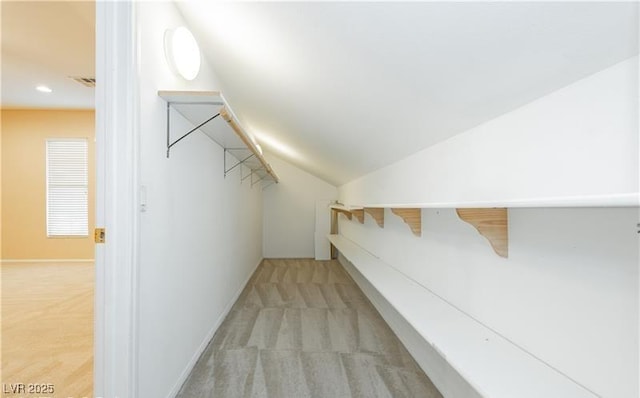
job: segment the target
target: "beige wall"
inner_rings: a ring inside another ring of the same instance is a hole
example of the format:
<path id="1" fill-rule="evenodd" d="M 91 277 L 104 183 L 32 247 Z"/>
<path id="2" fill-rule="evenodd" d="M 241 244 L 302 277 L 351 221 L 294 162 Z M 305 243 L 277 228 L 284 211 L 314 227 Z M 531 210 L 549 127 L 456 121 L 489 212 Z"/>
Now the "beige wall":
<path id="1" fill-rule="evenodd" d="M 94 259 L 94 249 L 92 233 L 94 225 L 95 205 L 95 134 L 94 111 L 44 110 L 1 110 L 2 182 L 1 220 L 2 228 L 2 259 Z M 46 229 L 46 175 L 45 148 L 46 138 L 87 137 L 89 146 L 89 228 L 90 236 L 86 238 L 47 238 Z"/>

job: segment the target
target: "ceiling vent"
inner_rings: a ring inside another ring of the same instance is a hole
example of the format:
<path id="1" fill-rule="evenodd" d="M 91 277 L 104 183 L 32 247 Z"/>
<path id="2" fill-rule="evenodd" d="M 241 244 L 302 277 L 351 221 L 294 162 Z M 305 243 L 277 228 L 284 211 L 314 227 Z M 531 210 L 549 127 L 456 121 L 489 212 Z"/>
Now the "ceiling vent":
<path id="1" fill-rule="evenodd" d="M 79 83 L 87 87 L 95 87 L 96 83 L 96 79 L 93 77 L 75 77 L 71 76 L 70 78 Z"/>

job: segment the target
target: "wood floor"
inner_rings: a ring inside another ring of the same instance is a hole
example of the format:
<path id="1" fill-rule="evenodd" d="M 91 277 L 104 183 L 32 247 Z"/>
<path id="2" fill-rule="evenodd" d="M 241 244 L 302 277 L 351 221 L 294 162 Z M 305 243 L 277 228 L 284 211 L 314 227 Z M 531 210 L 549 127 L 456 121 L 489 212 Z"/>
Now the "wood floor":
<path id="1" fill-rule="evenodd" d="M 93 381 L 93 328 L 94 264 L 82 263 L 59 264 L 45 263 L 41 264 L 2 264 L 1 320 L 2 388 L 2 397 L 70 397 L 75 398 L 92 397 Z M 20 384 L 53 384 L 54 394 L 41 393 L 37 394 L 11 394 L 6 391 Z"/>
<path id="2" fill-rule="evenodd" d="M 288 259 L 263 261 L 200 359 L 178 395 L 179 398 L 224 397 L 252 397 L 293 398 L 316 397 L 338 398 L 405 397 L 438 398 L 442 397 L 361 291 L 337 261 L 322 262 Z"/>

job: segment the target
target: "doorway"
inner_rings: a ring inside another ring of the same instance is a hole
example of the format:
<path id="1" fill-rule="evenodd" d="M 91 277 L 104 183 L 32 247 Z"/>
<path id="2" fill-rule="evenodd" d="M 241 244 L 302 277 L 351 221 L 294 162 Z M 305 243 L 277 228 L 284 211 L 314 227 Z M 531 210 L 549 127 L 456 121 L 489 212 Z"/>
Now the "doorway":
<path id="1" fill-rule="evenodd" d="M 88 2 L 2 2 L 2 205 L 2 262 L 0 273 L 2 280 L 2 396 L 42 397 L 47 396 L 93 397 L 95 267 L 93 233 L 96 212 L 95 125 L 95 3 Z"/>

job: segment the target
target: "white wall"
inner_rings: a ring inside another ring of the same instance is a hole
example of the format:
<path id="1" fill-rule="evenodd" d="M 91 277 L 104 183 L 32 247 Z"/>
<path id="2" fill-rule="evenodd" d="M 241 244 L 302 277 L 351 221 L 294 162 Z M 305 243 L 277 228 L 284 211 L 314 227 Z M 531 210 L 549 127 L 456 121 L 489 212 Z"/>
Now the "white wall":
<path id="1" fill-rule="evenodd" d="M 340 187 L 341 199 L 352 204 L 478 201 L 505 200 L 592 195 L 607 195 L 638 192 L 638 57 L 634 57 L 571 85 L 502 116 Z"/>
<path id="2" fill-rule="evenodd" d="M 613 398 L 638 398 L 639 309 L 638 298 L 639 265 L 637 223 L 640 218 L 638 208 L 522 208 L 509 210 L 509 259 L 498 258 L 487 242 L 474 228 L 458 219 L 454 209 L 423 209 L 423 231 L 421 239 L 413 236 L 403 221 L 386 209 L 385 228 L 381 229 L 367 216 L 364 226 L 340 217 L 340 232 L 383 260 L 440 295 L 484 324 L 602 397 Z M 340 187 L 340 200 L 347 204 L 511 199 L 638 192 L 638 157 L 637 58 L 613 67 L 422 152 Z"/>
<path id="3" fill-rule="evenodd" d="M 267 155 L 267 159 L 281 179 L 280 183 L 272 185 L 265 189 L 263 193 L 263 214 L 264 218 L 263 231 L 264 244 L 263 249 L 265 258 L 314 258 L 314 238 L 316 201 L 323 200 L 336 200 L 338 192 L 336 187 L 302 170 L 275 156 Z"/>
<path id="4" fill-rule="evenodd" d="M 141 214 L 138 299 L 139 307 L 138 353 L 139 397 L 169 397 L 174 395 L 235 297 L 262 257 L 262 213 L 261 190 L 245 182 L 241 185 L 238 170 L 223 178 L 223 149 L 201 133 L 196 132 L 172 148 L 170 160 L 166 158 L 166 103 L 156 95 L 159 89 L 184 89 L 215 90 L 219 86 L 207 62 L 203 60 L 201 74 L 195 81 L 187 82 L 173 75 L 166 66 L 163 51 L 163 37 L 165 29 L 185 24 L 172 3 L 144 2 L 137 4 L 140 87 L 140 182 L 146 189 L 147 211 Z M 174 138 L 193 127 L 177 114 L 172 113 L 172 127 Z M 221 119 L 213 123 L 225 123 Z"/>

